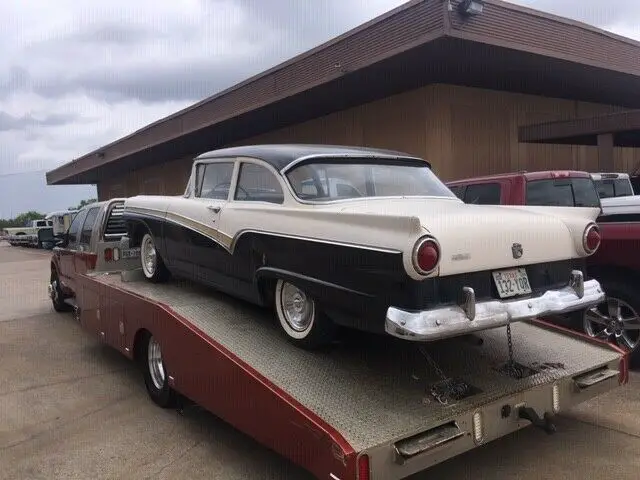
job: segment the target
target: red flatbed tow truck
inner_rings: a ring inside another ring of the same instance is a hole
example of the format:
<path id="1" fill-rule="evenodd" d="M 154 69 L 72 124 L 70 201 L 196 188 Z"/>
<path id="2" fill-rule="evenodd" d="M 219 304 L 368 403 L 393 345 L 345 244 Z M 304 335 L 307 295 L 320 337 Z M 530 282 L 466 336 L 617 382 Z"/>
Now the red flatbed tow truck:
<path id="1" fill-rule="evenodd" d="M 137 359 L 148 372 L 147 343 L 151 335 L 162 347 L 162 367 L 173 389 L 312 473 L 319 479 L 343 480 L 400 479 L 533 423 L 552 433 L 554 414 L 627 382 L 626 356 L 615 347 L 542 322 L 518 323 L 511 326 L 515 361 L 538 372 L 518 379 L 500 372 L 510 348 L 503 328 L 478 334 L 475 342 L 458 340 L 429 345 L 428 362 L 412 344 L 381 338 L 337 347 L 329 352 L 309 352 L 288 344 L 264 312 L 198 286 L 177 282 L 159 285 L 146 282 L 137 272 L 89 272 L 79 276 L 78 303 L 80 324 L 131 359 Z M 440 403 L 426 388 L 447 376 L 465 379 L 473 392 L 460 400 Z M 165 398 L 153 398 L 159 405 L 168 406 Z"/>
<path id="2" fill-rule="evenodd" d="M 122 198 L 84 206 L 53 251 L 49 289 L 54 309 L 61 312 L 71 307 L 83 328 L 140 365 L 149 397 L 161 407 L 179 407 L 184 396 L 323 480 L 391 480 L 403 478 L 532 424 L 550 433 L 554 432 L 553 415 L 628 382 L 627 356 L 616 346 L 540 321 L 514 323 L 508 329 L 502 328 L 422 345 L 384 336 L 358 336 L 323 351 L 301 350 L 286 340 L 268 312 L 198 285 L 176 280 L 157 285 L 146 280 L 138 269 L 140 249 L 129 249 L 121 220 Z"/>

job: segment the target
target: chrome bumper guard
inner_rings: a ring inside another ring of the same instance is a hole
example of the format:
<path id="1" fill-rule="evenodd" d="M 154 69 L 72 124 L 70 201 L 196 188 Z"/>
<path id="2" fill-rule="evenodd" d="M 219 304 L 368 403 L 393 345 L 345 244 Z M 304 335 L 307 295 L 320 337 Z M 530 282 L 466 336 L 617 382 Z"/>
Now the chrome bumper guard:
<path id="1" fill-rule="evenodd" d="M 571 273 L 569 285 L 558 290 L 549 290 L 537 297 L 513 300 L 491 300 L 483 302 L 476 302 L 474 290 L 469 287 L 463 287 L 462 292 L 463 301 L 458 305 L 447 306 L 430 310 L 411 312 L 392 307 L 387 309 L 385 329 L 388 334 L 405 340 L 427 342 L 505 326 L 510 323 L 551 315 L 555 315 L 592 307 L 605 300 L 605 293 L 597 280 L 584 281 L 582 272 L 575 270 Z"/>

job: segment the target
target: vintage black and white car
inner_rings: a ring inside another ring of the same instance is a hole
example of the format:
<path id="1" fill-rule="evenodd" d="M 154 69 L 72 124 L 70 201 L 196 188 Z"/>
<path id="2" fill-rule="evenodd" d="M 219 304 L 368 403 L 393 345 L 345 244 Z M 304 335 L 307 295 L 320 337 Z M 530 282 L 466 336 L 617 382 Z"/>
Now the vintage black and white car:
<path id="1" fill-rule="evenodd" d="M 196 157 L 184 196 L 139 195 L 126 199 L 123 215 L 132 247 L 141 246 L 142 271 L 150 281 L 161 281 L 172 275 L 197 281 L 253 303 L 273 308 L 284 332 L 292 342 L 308 349 L 330 342 L 339 326 L 388 334 L 412 341 L 433 341 L 542 316 L 564 313 L 597 305 L 605 296 L 597 280 L 583 278 L 585 258 L 597 250 L 601 238 L 595 220 L 601 211 L 595 208 L 485 206 L 464 204 L 435 176 L 428 161 L 400 152 L 356 147 L 311 145 L 261 145 L 219 149 Z"/>

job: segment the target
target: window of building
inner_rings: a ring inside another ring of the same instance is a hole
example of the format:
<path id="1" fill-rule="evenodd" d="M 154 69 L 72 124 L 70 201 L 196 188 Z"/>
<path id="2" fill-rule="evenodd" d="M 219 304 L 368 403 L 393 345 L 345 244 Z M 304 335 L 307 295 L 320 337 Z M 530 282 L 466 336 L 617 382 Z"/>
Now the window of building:
<path id="1" fill-rule="evenodd" d="M 501 185 L 498 183 L 484 183 L 480 184 L 467 185 L 464 197 L 464 202 L 470 204 L 493 205 L 500 205 L 501 201 Z"/>
<path id="2" fill-rule="evenodd" d="M 243 163 L 240 168 L 239 176 L 234 199 L 241 201 L 262 201 L 274 203 L 283 203 L 284 199 L 283 191 L 277 179 L 273 173 L 265 167 L 257 164 L 249 163 Z"/>
<path id="3" fill-rule="evenodd" d="M 197 192 L 199 197 L 213 199 L 227 200 L 228 198 L 234 167 L 234 162 L 218 162 L 199 165 L 197 179 L 199 188 Z"/>
<path id="4" fill-rule="evenodd" d="M 80 236 L 79 244 L 88 246 L 90 243 L 92 233 L 100 207 L 96 207 L 88 210 L 82 229 Z"/>

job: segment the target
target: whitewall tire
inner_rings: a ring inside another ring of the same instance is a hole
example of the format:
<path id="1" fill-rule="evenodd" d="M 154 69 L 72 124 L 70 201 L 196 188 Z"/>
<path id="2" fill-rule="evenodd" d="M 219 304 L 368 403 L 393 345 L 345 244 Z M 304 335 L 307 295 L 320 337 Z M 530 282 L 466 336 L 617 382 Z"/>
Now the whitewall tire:
<path id="1" fill-rule="evenodd" d="M 314 299 L 301 289 L 289 282 L 279 279 L 276 284 L 274 301 L 276 313 L 281 327 L 289 341 L 300 347 L 310 349 L 317 348 L 328 344 L 333 340 L 335 329 L 333 322 L 319 310 Z"/>
<path id="2" fill-rule="evenodd" d="M 156 248 L 154 240 L 150 233 L 145 233 L 141 241 L 140 248 L 141 267 L 144 275 L 149 281 L 156 282 L 164 281 L 168 276 L 168 271 L 165 266 L 163 261 Z"/>

